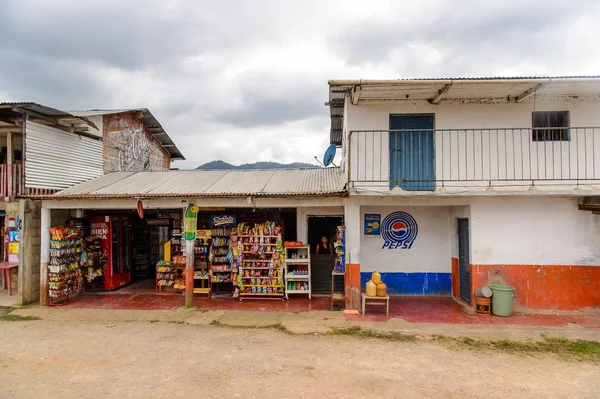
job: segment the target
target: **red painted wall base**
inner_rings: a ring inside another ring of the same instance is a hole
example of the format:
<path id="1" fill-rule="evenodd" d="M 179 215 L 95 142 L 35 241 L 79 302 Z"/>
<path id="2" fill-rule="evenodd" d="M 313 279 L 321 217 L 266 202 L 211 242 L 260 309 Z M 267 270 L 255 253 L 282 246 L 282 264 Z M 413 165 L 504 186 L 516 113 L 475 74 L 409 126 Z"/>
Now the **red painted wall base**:
<path id="1" fill-rule="evenodd" d="M 451 259 L 452 281 L 452 295 L 455 299 L 459 297 L 459 259 L 457 258 L 453 258 Z"/>
<path id="2" fill-rule="evenodd" d="M 515 305 L 528 309 L 537 310 L 575 310 L 593 307 L 600 307 L 600 266 L 574 266 L 516 265 L 471 265 L 472 292 L 477 288 L 496 282 L 504 283 L 515 287 Z M 458 275 L 454 270 L 454 258 L 453 261 L 453 281 Z"/>
<path id="3" fill-rule="evenodd" d="M 361 309 L 361 297 L 360 274 L 360 264 L 354 263 L 353 264 L 347 263 L 345 270 L 345 292 L 346 308 L 351 309 Z"/>

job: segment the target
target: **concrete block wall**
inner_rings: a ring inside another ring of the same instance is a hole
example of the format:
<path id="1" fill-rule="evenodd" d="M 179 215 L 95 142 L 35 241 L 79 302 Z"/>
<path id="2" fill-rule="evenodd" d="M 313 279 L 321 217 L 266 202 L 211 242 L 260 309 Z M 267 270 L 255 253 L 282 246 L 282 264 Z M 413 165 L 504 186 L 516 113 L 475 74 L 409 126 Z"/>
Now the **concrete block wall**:
<path id="1" fill-rule="evenodd" d="M 20 233 L 20 248 L 18 290 L 19 297 L 18 302 L 22 305 L 35 302 L 39 300 L 40 281 L 40 252 L 41 222 L 40 218 L 41 202 L 30 200 L 21 200 L 19 203 L 20 213 L 22 222 Z"/>
<path id="2" fill-rule="evenodd" d="M 41 231 L 41 201 L 21 200 L 19 203 L 19 212 L 22 221 L 20 235 L 21 236 L 18 278 L 13 277 L 14 281 L 14 288 L 18 288 L 18 304 L 23 305 L 39 301 L 40 297 L 40 285 Z M 51 220 L 52 226 L 62 226 L 70 218 L 75 216 L 75 210 L 53 210 L 51 213 Z"/>

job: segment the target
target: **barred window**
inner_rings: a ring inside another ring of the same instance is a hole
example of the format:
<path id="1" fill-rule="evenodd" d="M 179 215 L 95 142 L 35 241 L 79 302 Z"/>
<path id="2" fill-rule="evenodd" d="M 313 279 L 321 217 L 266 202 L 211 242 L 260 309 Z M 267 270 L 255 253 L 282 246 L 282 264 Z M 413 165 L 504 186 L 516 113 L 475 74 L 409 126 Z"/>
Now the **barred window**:
<path id="1" fill-rule="evenodd" d="M 570 141 L 569 132 L 569 111 L 544 111 L 542 112 L 532 112 L 532 125 L 533 141 Z"/>

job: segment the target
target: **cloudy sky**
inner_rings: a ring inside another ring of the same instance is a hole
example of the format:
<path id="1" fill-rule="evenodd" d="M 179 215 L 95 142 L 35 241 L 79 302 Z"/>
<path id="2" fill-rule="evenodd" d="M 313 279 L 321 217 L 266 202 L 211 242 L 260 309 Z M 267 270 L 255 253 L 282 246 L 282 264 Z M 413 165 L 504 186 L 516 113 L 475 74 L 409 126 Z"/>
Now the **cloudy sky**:
<path id="1" fill-rule="evenodd" d="M 265 160 L 284 162 L 314 162 L 313 155 L 321 156 L 328 144 L 327 80 L 433 77 L 600 74 L 600 1 L 545 1 L 395 0 L 386 1 L 320 0 L 241 0 L 189 1 L 177 0 L 0 0 L 0 101 L 32 101 L 63 109 L 80 109 L 149 107 L 188 159 L 173 166 L 188 169 L 219 158 L 235 164 Z"/>

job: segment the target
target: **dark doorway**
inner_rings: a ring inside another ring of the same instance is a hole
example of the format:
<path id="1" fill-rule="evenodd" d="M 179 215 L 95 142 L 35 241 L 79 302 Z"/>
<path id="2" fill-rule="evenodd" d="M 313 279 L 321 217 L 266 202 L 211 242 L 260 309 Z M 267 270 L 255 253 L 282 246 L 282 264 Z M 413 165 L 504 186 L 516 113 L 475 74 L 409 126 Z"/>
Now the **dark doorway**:
<path id="1" fill-rule="evenodd" d="M 311 249 L 311 281 L 313 294 L 331 294 L 331 272 L 333 269 L 335 261 L 335 256 L 327 251 L 320 251 L 320 254 L 316 254 L 316 249 L 323 237 L 327 238 L 329 244 L 333 244 L 337 227 L 343 225 L 343 216 L 308 216 L 308 243 Z M 336 279 L 336 292 L 343 291 L 343 279 Z"/>
<path id="2" fill-rule="evenodd" d="M 459 262 L 459 286 L 460 298 L 469 303 L 471 302 L 471 275 L 469 253 L 469 221 L 465 218 L 460 218 L 458 221 L 458 240 Z"/>

